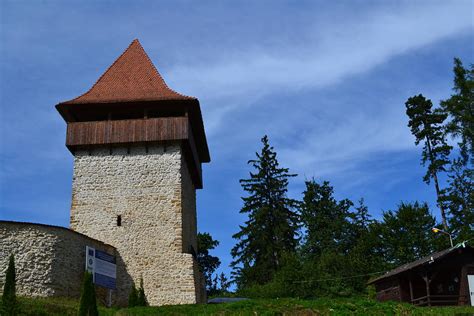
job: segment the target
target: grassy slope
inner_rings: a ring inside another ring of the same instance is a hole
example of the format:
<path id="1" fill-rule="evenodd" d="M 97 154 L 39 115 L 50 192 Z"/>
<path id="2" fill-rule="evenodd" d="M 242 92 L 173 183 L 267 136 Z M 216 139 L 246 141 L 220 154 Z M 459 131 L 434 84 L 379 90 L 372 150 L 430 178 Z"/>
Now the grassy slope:
<path id="1" fill-rule="evenodd" d="M 100 315 L 130 316 L 135 315 L 474 315 L 474 307 L 455 307 L 417 308 L 407 304 L 402 304 L 394 302 L 380 303 L 365 299 L 351 298 L 353 299 L 327 299 L 307 300 L 285 299 L 251 300 L 233 303 L 221 304 L 171 306 L 122 309 L 108 309 L 104 307 L 99 307 Z M 78 302 L 74 300 L 55 298 L 39 299 L 21 298 L 21 314 L 38 316 L 47 315 L 77 315 Z"/>

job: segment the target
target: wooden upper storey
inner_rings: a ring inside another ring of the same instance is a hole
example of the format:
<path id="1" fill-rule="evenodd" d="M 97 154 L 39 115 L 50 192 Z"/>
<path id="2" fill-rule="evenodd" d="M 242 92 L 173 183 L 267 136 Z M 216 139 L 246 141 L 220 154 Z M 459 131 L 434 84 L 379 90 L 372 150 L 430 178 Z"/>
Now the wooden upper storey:
<path id="1" fill-rule="evenodd" d="M 121 56 L 117 59 L 88 91 L 75 99 L 57 104 L 56 108 L 68 124 L 66 145 L 72 152 L 77 148 L 88 148 L 93 146 L 114 145 L 124 145 L 138 143 L 142 144 L 175 141 L 183 143 L 183 150 L 196 187 L 202 187 L 201 174 L 201 163 L 210 161 L 210 157 L 202 119 L 199 101 L 195 98 L 180 94 L 169 88 L 138 41 L 134 40 Z"/>

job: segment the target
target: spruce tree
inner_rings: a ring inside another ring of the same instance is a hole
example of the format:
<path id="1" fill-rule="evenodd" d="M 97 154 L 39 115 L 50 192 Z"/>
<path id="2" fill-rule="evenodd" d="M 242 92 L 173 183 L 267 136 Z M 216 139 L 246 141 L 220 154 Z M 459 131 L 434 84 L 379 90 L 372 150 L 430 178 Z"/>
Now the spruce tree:
<path id="1" fill-rule="evenodd" d="M 98 312 L 96 298 L 95 288 L 93 282 L 93 278 L 92 274 L 87 271 L 84 274 L 83 282 L 81 291 L 80 306 L 78 316 L 98 316 Z"/>
<path id="2" fill-rule="evenodd" d="M 6 273 L 6 277 L 4 286 L 3 290 L 2 301 L 2 306 L 1 315 L 16 315 L 18 311 L 17 305 L 16 294 L 16 274 L 15 267 L 14 256 L 12 253 L 9 258 L 9 262 Z"/>
<path id="3" fill-rule="evenodd" d="M 447 144 L 443 128 L 443 124 L 448 115 L 436 109 L 434 111 L 432 101 L 419 94 L 408 99 L 406 103 L 406 113 L 410 119 L 408 124 L 412 133 L 415 137 L 415 144 L 424 143 L 422 154 L 422 165 L 428 164 L 427 171 L 423 179 L 428 185 L 433 178 L 437 197 L 438 206 L 440 210 L 443 227 L 446 231 L 448 228 L 446 212 L 442 202 L 444 198 L 443 193 L 440 187 L 438 176 L 439 172 L 446 172 L 446 167 L 450 164 L 449 155 L 452 147 Z"/>
<path id="4" fill-rule="evenodd" d="M 298 202 L 287 197 L 288 179 L 297 175 L 290 174 L 288 169 L 279 166 L 276 153 L 269 143 L 268 137 L 264 136 L 261 140 L 263 145 L 261 152 L 256 154 L 257 158 L 248 162 L 256 170 L 250 173 L 250 179 L 240 179 L 241 187 L 247 192 L 248 196 L 242 198 L 244 203 L 240 213 L 247 214 L 248 218 L 244 225 L 240 225 L 240 231 L 232 236 L 238 241 L 231 251 L 234 261 L 230 264 L 234 269 L 233 274 L 238 285 L 241 288 L 254 283 L 263 284 L 271 280 L 276 272 L 281 266 L 282 257 L 287 253 L 294 252 L 298 242 L 297 234 L 298 224 L 298 215 L 295 210 Z"/>
<path id="5" fill-rule="evenodd" d="M 306 236 L 303 245 L 303 252 L 310 257 L 315 257 L 319 256 L 324 252 L 341 253 L 339 254 L 347 253 L 350 247 L 351 238 L 350 221 L 352 215 L 349 210 L 353 204 L 350 200 L 346 199 L 338 201 L 333 197 L 334 192 L 333 187 L 325 180 L 321 185 L 314 180 L 306 181 L 306 188 L 301 206 L 301 217 L 303 226 L 306 231 Z"/>

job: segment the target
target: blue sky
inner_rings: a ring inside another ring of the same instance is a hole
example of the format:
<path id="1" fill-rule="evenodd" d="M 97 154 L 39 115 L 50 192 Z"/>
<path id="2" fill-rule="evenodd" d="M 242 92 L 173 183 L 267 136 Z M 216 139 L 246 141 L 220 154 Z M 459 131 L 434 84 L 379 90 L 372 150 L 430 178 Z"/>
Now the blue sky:
<path id="1" fill-rule="evenodd" d="M 222 243 L 215 252 L 223 262 L 222 270 L 228 272 L 231 248 L 235 243 L 231 236 L 245 219 L 239 213 L 242 193 L 238 180 L 247 176 L 250 169 L 246 163 L 260 147 L 260 138 L 267 133 L 278 154 L 281 164 L 299 175 L 290 183 L 290 196 L 301 199 L 305 179 L 329 180 L 335 187 L 337 197 L 356 200 L 363 196 L 372 214 L 377 219 L 383 210 L 394 209 L 400 201 L 428 201 L 435 215 L 434 190 L 421 181 L 425 169 L 420 166 L 420 148 L 416 148 L 408 128 L 403 104 L 409 96 L 421 93 L 437 102 L 451 94 L 453 57 L 459 57 L 467 64 L 474 62 L 473 1 L 253 1 L 169 1 L 2 1 L 0 6 L 0 219 L 36 222 L 68 226 L 73 158 L 65 146 L 65 123 L 53 107 L 56 103 L 78 96 L 88 89 L 134 38 L 138 38 L 170 87 L 180 92 L 200 98 L 212 161 L 203 167 L 204 189 L 198 192 L 198 225 L 200 231 L 209 232 Z"/>

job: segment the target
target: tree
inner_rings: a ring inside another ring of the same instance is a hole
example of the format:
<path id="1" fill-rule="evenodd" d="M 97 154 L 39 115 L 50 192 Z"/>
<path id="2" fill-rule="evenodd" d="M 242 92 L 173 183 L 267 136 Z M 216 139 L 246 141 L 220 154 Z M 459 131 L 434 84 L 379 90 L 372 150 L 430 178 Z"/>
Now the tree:
<path id="1" fill-rule="evenodd" d="M 232 236 L 239 241 L 230 252 L 235 260 L 230 264 L 234 269 L 233 274 L 239 288 L 244 287 L 253 283 L 263 284 L 271 280 L 281 266 L 281 260 L 285 253 L 294 252 L 298 242 L 297 232 L 298 226 L 298 215 L 295 210 L 299 202 L 287 197 L 288 179 L 296 175 L 289 173 L 288 169 L 280 167 L 277 158 L 277 154 L 269 144 L 268 137 L 264 136 L 261 140 L 263 147 L 260 153 L 256 153 L 257 159 L 248 161 L 256 171 L 250 173 L 250 179 L 240 179 L 241 187 L 247 192 L 248 196 L 242 198 L 244 203 L 240 213 L 249 215 L 245 225 L 240 225 L 240 231 Z"/>
<path id="2" fill-rule="evenodd" d="M 473 145 L 474 133 L 474 65 L 469 69 L 464 68 L 460 59 L 454 58 L 454 93 L 450 98 L 440 102 L 442 111 L 450 118 L 446 125 L 446 133 L 459 139 L 459 146 L 464 163 L 466 163 L 474 157 L 474 149 Z"/>
<path id="3" fill-rule="evenodd" d="M 98 311 L 97 307 L 96 298 L 95 288 L 93 282 L 93 278 L 92 274 L 85 270 L 83 281 L 81 292 L 80 302 L 80 306 L 78 316 L 98 316 Z"/>
<path id="4" fill-rule="evenodd" d="M 381 223 L 380 236 L 384 248 L 385 260 L 393 266 L 397 266 L 403 264 L 416 260 L 433 252 L 439 249 L 439 242 L 436 241 L 431 229 L 436 226 L 436 219 L 430 214 L 428 206 L 426 203 L 421 204 L 416 202 L 414 203 L 401 203 L 396 211 L 388 211 L 383 213 L 383 219 Z M 443 241 L 443 245 L 448 245 L 448 243 Z"/>
<path id="5" fill-rule="evenodd" d="M 209 250 L 215 249 L 219 245 L 219 241 L 213 239 L 209 233 L 198 233 L 197 237 L 197 259 L 200 269 L 204 276 L 206 284 L 206 289 L 209 296 L 212 286 L 212 275 L 221 263 L 218 257 L 209 254 Z"/>
<path id="6" fill-rule="evenodd" d="M 424 145 L 422 153 L 422 164 L 425 165 L 428 163 L 427 171 L 423 179 L 428 185 L 433 178 L 437 196 L 438 206 L 441 213 L 442 223 L 446 231 L 448 229 L 446 213 L 442 203 L 443 197 L 443 193 L 439 186 L 438 173 L 446 171 L 446 166 L 450 164 L 449 155 L 452 147 L 447 144 L 443 128 L 443 123 L 448 115 L 437 109 L 433 110 L 433 105 L 431 100 L 425 98 L 423 95 L 419 94 L 408 99 L 406 103 L 406 113 L 410 119 L 408 124 L 412 133 L 415 137 L 415 145 L 419 145 L 422 141 Z"/>
<path id="7" fill-rule="evenodd" d="M 3 313 L 0 314 L 9 315 L 16 315 L 18 311 L 17 309 L 16 290 L 16 274 L 15 267 L 14 256 L 12 253 L 9 258 L 9 262 L 6 273 L 6 277 L 2 297 L 2 307 Z"/>
<path id="8" fill-rule="evenodd" d="M 353 204 L 348 198 L 337 202 L 333 195 L 334 191 L 332 186 L 326 181 L 319 185 L 314 179 L 305 182 L 306 188 L 301 206 L 301 218 L 303 226 L 306 231 L 306 235 L 303 246 L 303 252 L 310 256 L 319 256 L 325 251 L 330 252 L 347 253 L 349 246 L 350 231 L 349 222 L 350 214 L 349 209 Z"/>
<path id="9" fill-rule="evenodd" d="M 448 184 L 445 196 L 443 200 L 444 204 L 449 211 L 450 215 L 449 221 L 452 232 L 458 241 L 474 239 L 474 174 L 473 170 L 463 167 L 463 164 L 458 160 L 453 162 L 449 175 Z"/>
<path id="10" fill-rule="evenodd" d="M 448 118 L 445 128 L 445 133 L 458 141 L 460 157 L 453 159 L 451 165 L 446 193 L 444 200 L 445 206 L 450 214 L 449 222 L 455 235 L 460 241 L 474 238 L 474 170 L 473 166 L 474 162 L 474 149 L 473 145 L 474 131 L 474 68 L 472 64 L 470 69 L 464 68 L 460 59 L 454 58 L 454 93 L 450 98 L 440 102 L 442 111 L 446 114 Z"/>

